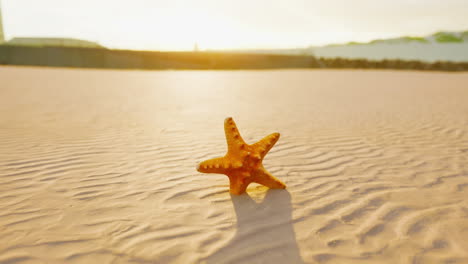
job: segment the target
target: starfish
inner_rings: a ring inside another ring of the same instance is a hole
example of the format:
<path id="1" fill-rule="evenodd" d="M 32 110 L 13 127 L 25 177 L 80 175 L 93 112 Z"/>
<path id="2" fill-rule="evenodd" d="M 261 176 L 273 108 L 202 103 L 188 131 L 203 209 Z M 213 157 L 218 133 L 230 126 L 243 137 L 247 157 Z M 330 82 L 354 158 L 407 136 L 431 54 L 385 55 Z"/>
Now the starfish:
<path id="1" fill-rule="evenodd" d="M 205 173 L 211 173 L 224 174 L 228 176 L 230 181 L 230 193 L 239 195 L 245 192 L 248 185 L 253 182 L 269 187 L 269 188 L 282 189 L 286 188 L 285 184 L 270 174 L 263 166 L 262 161 L 265 156 L 278 140 L 280 136 L 279 132 L 271 134 L 254 144 L 250 145 L 243 140 L 233 119 L 230 117 L 225 119 L 224 124 L 225 134 L 227 142 L 228 148 L 227 154 L 223 157 L 216 158 L 204 161 L 197 165 L 197 171 Z"/>

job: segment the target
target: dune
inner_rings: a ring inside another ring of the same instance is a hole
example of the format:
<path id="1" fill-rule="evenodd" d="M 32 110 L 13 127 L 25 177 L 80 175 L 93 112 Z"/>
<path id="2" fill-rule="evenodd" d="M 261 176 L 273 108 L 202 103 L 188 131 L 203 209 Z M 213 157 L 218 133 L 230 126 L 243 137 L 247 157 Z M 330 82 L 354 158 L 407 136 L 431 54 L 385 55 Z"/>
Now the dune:
<path id="1" fill-rule="evenodd" d="M 0 67 L 0 263 L 353 263 L 468 263 L 468 74 L 391 71 L 325 70 L 225 71 L 126 71 Z M 287 184 L 286 190 L 271 190 L 251 183 L 245 195 L 229 195 L 229 180 L 223 175 L 198 173 L 194 167 L 199 161 L 225 154 L 226 148 L 222 120 L 229 116 L 233 116 L 246 143 L 252 143 L 273 132 L 281 132 L 281 138 L 262 163 L 276 177 Z"/>

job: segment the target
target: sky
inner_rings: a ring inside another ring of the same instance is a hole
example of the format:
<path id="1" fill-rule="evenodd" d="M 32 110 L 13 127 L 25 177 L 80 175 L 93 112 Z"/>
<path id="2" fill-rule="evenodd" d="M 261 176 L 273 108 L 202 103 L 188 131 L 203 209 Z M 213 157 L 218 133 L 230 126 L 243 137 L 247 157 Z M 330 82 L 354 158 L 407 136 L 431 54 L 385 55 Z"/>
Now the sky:
<path id="1" fill-rule="evenodd" d="M 376 39 L 409 35 L 422 36 L 443 30 L 450 31 L 468 30 L 468 0 L 190 0 L 12 0 L 1 0 L 4 28 L 6 40 L 15 37 L 69 37 L 95 41 L 109 48 L 155 50 L 193 50 L 196 43 L 201 50 L 216 49 L 251 49 L 296 48 L 354 41 L 364 42 Z"/>

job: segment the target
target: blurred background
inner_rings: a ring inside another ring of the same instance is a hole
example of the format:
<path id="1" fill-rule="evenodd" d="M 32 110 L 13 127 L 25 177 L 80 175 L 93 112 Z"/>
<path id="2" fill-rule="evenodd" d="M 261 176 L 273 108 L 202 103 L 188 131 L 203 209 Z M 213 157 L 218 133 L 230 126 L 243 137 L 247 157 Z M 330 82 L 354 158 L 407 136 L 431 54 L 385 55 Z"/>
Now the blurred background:
<path id="1" fill-rule="evenodd" d="M 468 1 L 458 0 L 418 0 L 374 1 L 368 0 L 346 1 L 341 0 L 321 1 L 292 0 L 288 1 L 236 1 L 230 0 L 220 1 L 204 0 L 196 1 L 136 0 L 69 1 L 51 0 L 40 1 L 24 0 L 1 0 L 0 5 L 0 64 L 106 68 L 146 68 L 150 69 L 181 68 L 197 69 L 236 68 L 404 68 L 447 70 L 464 70 L 468 68 Z"/>

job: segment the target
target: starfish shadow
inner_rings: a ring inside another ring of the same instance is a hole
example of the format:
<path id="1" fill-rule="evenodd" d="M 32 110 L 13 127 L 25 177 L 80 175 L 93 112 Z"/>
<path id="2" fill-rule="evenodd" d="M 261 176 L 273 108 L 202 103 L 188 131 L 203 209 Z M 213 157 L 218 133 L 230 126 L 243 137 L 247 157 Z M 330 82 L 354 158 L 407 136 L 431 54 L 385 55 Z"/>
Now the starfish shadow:
<path id="1" fill-rule="evenodd" d="M 304 263 L 301 257 L 292 223 L 292 213 L 291 196 L 287 190 L 277 190 L 269 189 L 262 201 L 258 203 L 247 194 L 239 195 L 231 195 L 232 200 L 237 218 L 237 231 L 233 239 L 225 246 L 207 258 L 205 263 Z"/>

